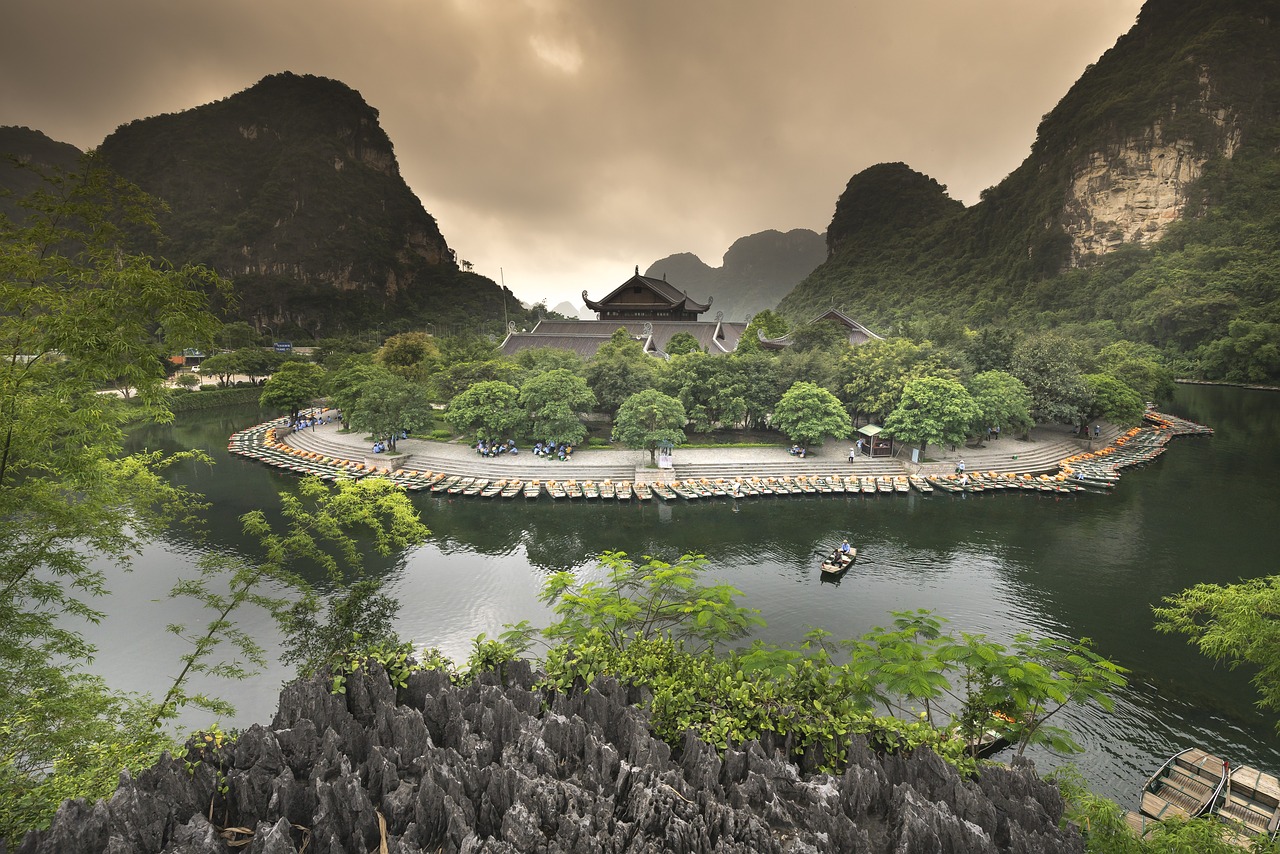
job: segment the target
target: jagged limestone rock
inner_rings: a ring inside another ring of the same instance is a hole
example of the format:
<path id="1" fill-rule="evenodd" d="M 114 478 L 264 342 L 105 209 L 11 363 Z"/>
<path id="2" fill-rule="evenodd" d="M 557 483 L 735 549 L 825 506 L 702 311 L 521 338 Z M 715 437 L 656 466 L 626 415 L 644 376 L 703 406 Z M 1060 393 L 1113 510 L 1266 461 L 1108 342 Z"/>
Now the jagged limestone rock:
<path id="1" fill-rule="evenodd" d="M 533 671 L 524 663 L 507 667 L 505 683 L 490 674 L 467 686 L 454 686 L 442 672 L 415 673 L 398 695 L 377 665 L 348 679 L 346 695 L 332 695 L 323 679 L 302 680 L 285 687 L 273 725 L 252 727 L 221 748 L 193 741 L 184 761 L 167 756 L 136 778 L 123 773 L 116 795 L 100 803 L 67 802 L 48 831 L 28 835 L 20 854 L 201 854 L 227 851 L 221 828 L 252 829 L 251 854 L 330 853 L 377 850 L 385 835 L 388 852 L 502 852 L 853 852 L 857 854 L 967 852 L 1083 853 L 1083 844 L 1075 828 L 1059 829 L 1063 806 L 1055 787 L 1039 779 L 1028 762 L 985 771 L 979 780 L 965 780 L 928 749 L 905 755 L 878 755 L 859 737 L 844 775 L 809 774 L 785 759 L 789 741 L 743 744 L 720 753 L 689 733 L 677 751 L 651 736 L 644 713 L 629 703 L 642 693 L 605 678 L 565 695 L 535 692 Z"/>

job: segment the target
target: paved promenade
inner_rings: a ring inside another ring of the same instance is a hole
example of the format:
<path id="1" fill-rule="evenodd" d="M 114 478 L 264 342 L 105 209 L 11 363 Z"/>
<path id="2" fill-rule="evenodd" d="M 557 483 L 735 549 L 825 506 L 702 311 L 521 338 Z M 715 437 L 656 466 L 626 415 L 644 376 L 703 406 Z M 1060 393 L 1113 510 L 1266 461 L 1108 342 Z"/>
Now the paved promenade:
<path id="1" fill-rule="evenodd" d="M 919 466 L 910 463 L 910 448 L 902 449 L 898 457 L 848 461 L 849 440 L 830 440 L 803 459 L 791 456 L 783 447 L 675 449 L 673 470 L 650 469 L 648 451 L 605 449 L 576 450 L 571 460 L 564 462 L 536 457 L 526 447 L 515 457 L 481 458 L 473 448 L 460 443 L 412 439 L 398 441 L 397 451 L 406 455 L 402 468 L 490 478 L 628 480 L 644 483 L 665 480 L 746 476 L 849 475 L 943 474 L 952 472 L 957 462 L 963 459 L 968 470 L 1025 473 L 1055 472 L 1062 458 L 1109 444 L 1120 432 L 1104 423 L 1101 438 L 1092 442 L 1079 439 L 1067 427 L 1045 426 L 1034 429 L 1027 439 L 1006 437 L 977 446 L 928 448 L 928 462 Z M 373 454 L 363 434 L 340 432 L 340 424 L 332 423 L 292 433 L 283 439 L 291 448 L 378 465 L 386 456 Z"/>

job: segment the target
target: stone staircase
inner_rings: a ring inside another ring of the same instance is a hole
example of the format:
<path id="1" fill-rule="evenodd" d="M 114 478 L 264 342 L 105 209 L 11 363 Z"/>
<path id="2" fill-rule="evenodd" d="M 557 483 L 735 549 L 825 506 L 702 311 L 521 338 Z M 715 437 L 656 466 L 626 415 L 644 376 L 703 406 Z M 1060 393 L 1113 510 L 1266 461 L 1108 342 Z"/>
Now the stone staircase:
<path id="1" fill-rule="evenodd" d="M 1061 459 L 1090 450 L 1090 441 L 1078 439 L 1065 430 L 1061 436 L 1034 442 L 1006 437 L 986 444 L 984 449 L 966 449 L 957 455 L 966 460 L 966 467 L 971 471 L 993 470 L 1001 473 L 1032 474 L 1058 471 Z M 918 466 L 918 473 L 926 476 L 954 473 L 955 461 L 949 461 L 928 463 Z M 1123 431 L 1114 425 L 1103 424 L 1099 440 L 1092 440 L 1092 450 L 1102 448 L 1114 441 Z"/>
<path id="2" fill-rule="evenodd" d="M 846 476 L 850 475 L 891 476 L 902 474 L 904 470 L 901 462 L 892 458 L 872 460 L 864 458 L 852 463 L 844 459 L 828 457 L 817 458 L 807 457 L 782 459 L 774 461 L 737 461 L 676 463 L 670 479 L 708 479 L 744 477 L 817 476 Z"/>

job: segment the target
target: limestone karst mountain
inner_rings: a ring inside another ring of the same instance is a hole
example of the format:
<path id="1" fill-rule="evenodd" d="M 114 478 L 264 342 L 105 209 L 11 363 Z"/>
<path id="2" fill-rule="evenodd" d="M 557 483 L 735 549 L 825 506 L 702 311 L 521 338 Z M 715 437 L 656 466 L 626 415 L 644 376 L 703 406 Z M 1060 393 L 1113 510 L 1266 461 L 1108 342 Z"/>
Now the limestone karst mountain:
<path id="1" fill-rule="evenodd" d="M 807 229 L 794 229 L 786 233 L 770 230 L 739 238 L 725 253 L 720 267 L 710 267 L 694 254 L 680 253 L 655 261 L 646 271 L 646 275 L 658 278 L 665 277 L 699 299 L 714 297 L 714 311 L 723 311 L 726 320 L 741 320 L 763 309 L 775 307 L 780 299 L 825 259 L 826 251 L 822 235 Z"/>
<path id="2" fill-rule="evenodd" d="M 945 187 L 901 164 L 879 164 L 856 174 L 840 197 L 828 233 L 829 259 L 782 301 L 780 311 L 797 321 L 830 304 L 885 329 L 901 329 L 922 335 L 1003 322 L 1029 327 L 1066 326 L 1090 338 L 1119 334 L 1163 348 L 1172 356 L 1200 361 L 1207 373 L 1280 375 L 1280 365 L 1242 364 L 1232 336 L 1256 337 L 1259 347 L 1280 346 L 1280 253 L 1274 238 L 1280 219 L 1280 2 L 1251 0 L 1227 4 L 1206 0 L 1148 0 L 1132 29 L 1083 74 L 1041 123 L 1031 153 L 1019 167 L 968 209 L 946 196 Z"/>

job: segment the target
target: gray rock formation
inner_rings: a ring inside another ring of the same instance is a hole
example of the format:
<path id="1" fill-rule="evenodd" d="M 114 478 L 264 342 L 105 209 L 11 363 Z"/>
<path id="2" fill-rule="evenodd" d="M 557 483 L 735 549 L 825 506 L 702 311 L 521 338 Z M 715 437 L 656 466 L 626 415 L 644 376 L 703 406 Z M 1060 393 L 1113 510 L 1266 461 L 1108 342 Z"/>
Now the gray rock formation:
<path id="1" fill-rule="evenodd" d="M 346 695 L 331 695 L 320 678 L 287 685 L 271 728 L 254 726 L 216 751 L 193 739 L 183 760 L 167 756 L 135 778 L 123 773 L 115 796 L 100 803 L 66 802 L 46 832 L 28 834 L 19 854 L 223 853 L 230 850 L 261 854 L 362 852 L 500 854 L 519 852 L 888 852 L 899 854 L 1084 852 L 1075 828 L 1059 829 L 1063 806 L 1055 787 L 1039 779 L 1029 763 L 984 771 L 979 780 L 967 781 L 927 749 L 907 755 L 878 755 L 858 738 L 843 776 L 810 775 L 758 741 L 720 753 L 690 735 L 677 751 L 653 737 L 635 703 L 644 692 L 605 679 L 568 695 L 537 692 L 529 666 L 509 667 L 505 686 L 492 674 L 469 686 L 453 686 L 441 672 L 419 672 L 397 693 L 379 667 L 350 677 Z M 229 839 L 249 843 L 228 849 Z"/>

